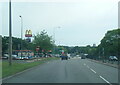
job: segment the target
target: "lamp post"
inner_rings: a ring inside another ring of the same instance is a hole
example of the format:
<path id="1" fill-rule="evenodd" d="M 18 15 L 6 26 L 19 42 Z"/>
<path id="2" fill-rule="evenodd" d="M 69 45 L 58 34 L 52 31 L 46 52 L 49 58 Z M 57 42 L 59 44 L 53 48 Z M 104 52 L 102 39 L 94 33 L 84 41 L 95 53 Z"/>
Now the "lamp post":
<path id="1" fill-rule="evenodd" d="M 22 56 L 22 44 L 23 32 L 23 19 L 21 15 L 19 16 L 21 19 L 21 58 Z"/>
<path id="2" fill-rule="evenodd" d="M 105 62 L 105 58 L 104 51 L 104 47 L 102 48 L 103 58 L 103 62 Z"/>
<path id="3" fill-rule="evenodd" d="M 58 28 L 62 28 L 59 26 L 55 28 L 54 28 L 53 32 L 54 40 L 54 45 L 56 40 L 55 39 L 55 29 Z M 54 46 L 54 54 L 55 52 L 55 44 Z"/>
<path id="4" fill-rule="evenodd" d="M 11 16 L 12 18 L 11 13 L 11 0 L 9 0 L 9 64 L 11 67 L 12 63 L 12 19 Z"/>

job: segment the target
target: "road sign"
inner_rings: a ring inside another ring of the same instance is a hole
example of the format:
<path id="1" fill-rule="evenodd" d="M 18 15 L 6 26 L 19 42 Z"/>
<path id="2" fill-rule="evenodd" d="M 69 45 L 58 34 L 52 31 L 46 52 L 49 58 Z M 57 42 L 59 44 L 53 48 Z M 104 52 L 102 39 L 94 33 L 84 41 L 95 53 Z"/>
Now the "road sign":
<path id="1" fill-rule="evenodd" d="M 39 45 L 37 48 L 36 46 L 36 51 L 38 52 L 40 48 Z"/>
<path id="2" fill-rule="evenodd" d="M 26 39 L 27 42 L 31 42 L 31 39 L 29 38 Z"/>

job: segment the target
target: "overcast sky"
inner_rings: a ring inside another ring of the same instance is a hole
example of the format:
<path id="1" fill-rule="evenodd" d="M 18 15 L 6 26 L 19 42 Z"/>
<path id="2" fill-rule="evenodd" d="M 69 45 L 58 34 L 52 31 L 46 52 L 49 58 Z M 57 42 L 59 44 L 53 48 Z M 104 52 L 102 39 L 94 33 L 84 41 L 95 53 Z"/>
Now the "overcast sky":
<path id="1" fill-rule="evenodd" d="M 118 27 L 118 0 L 84 0 L 74 1 L 73 3 L 73 0 L 64 2 L 64 1 L 52 0 L 51 2 L 45 1 L 47 2 L 12 2 L 12 32 L 14 37 L 20 37 L 21 31 L 20 25 L 21 27 L 20 20 L 21 20 L 19 16 L 20 14 L 23 18 L 23 37 L 25 34 L 25 30 L 30 29 L 32 30 L 33 34 L 35 34 L 45 29 L 50 36 L 53 36 L 55 30 L 55 36 L 56 44 L 58 45 L 77 46 L 83 46 L 95 44 L 97 45 L 101 42 L 100 41 L 104 36 L 107 31 L 110 30 L 114 29 Z M 8 2 L 0 2 L 0 34 L 5 35 L 3 36 L 8 36 Z M 2 31 L 1 29 L 2 27 Z"/>

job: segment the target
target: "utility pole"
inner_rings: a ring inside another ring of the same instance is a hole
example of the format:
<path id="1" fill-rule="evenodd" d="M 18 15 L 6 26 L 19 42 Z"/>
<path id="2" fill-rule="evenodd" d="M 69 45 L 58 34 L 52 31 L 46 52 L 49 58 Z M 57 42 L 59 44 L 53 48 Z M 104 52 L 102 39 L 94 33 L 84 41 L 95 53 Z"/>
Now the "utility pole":
<path id="1" fill-rule="evenodd" d="M 105 58 L 104 53 L 104 48 L 102 49 L 103 51 L 102 50 L 103 54 L 103 63 Z"/>
<path id="2" fill-rule="evenodd" d="M 23 35 L 22 37 L 23 33 L 23 21 L 22 16 L 18 16 L 21 18 L 21 58 L 22 56 L 22 41 Z"/>
<path id="3" fill-rule="evenodd" d="M 11 13 L 11 0 L 9 0 L 9 66 L 13 65 L 12 64 L 12 19 L 11 16 L 12 18 Z"/>
<path id="4" fill-rule="evenodd" d="M 100 53 L 100 47 L 99 50 L 99 60 L 101 60 Z"/>

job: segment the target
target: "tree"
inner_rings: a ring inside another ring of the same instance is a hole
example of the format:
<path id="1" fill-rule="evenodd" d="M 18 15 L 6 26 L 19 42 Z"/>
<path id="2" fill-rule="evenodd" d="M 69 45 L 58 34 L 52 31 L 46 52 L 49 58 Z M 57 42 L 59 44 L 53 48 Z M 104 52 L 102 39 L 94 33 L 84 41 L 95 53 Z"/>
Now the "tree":
<path id="1" fill-rule="evenodd" d="M 16 50 L 21 50 L 21 39 L 20 38 L 12 37 L 12 47 L 13 51 Z M 3 37 L 2 38 L 2 55 L 6 53 L 8 53 L 8 47 L 9 41 L 9 37 L 5 36 Z M 33 50 L 33 43 L 30 43 L 25 40 L 22 40 L 22 50 Z"/>
<path id="2" fill-rule="evenodd" d="M 8 37 L 4 37 L 6 36 L 2 37 L 2 55 L 7 52 L 8 52 L 8 44 L 9 42 Z"/>
<path id="3" fill-rule="evenodd" d="M 120 34 L 118 33 L 120 33 L 120 29 L 116 29 L 108 31 L 107 32 L 104 37 L 101 41 L 101 42 L 98 49 L 100 50 L 100 54 L 103 52 L 101 52 L 104 47 L 104 55 L 106 58 L 107 60 L 109 56 L 112 55 L 116 56 L 120 56 L 119 51 L 120 53 L 120 41 L 119 43 L 120 38 Z"/>
<path id="4" fill-rule="evenodd" d="M 34 46 L 34 51 L 38 45 L 40 49 L 39 52 L 42 52 L 44 49 L 44 52 L 48 52 L 48 51 L 53 49 L 54 44 L 51 36 L 50 37 L 44 29 L 43 31 L 40 32 L 42 33 L 36 33 L 38 34 L 34 35 L 34 38 L 33 43 L 35 47 Z"/>

